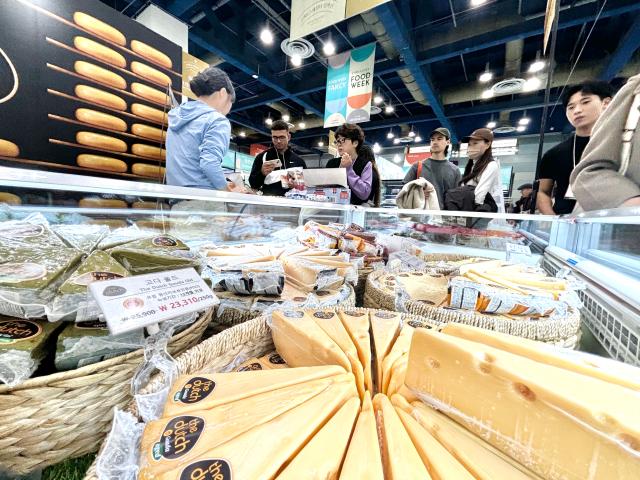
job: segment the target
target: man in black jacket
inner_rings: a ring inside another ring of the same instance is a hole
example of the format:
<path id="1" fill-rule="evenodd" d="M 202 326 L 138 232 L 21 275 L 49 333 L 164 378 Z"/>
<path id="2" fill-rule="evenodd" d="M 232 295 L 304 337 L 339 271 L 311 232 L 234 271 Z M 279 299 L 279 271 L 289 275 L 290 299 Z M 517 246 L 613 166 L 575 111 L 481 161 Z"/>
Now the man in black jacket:
<path id="1" fill-rule="evenodd" d="M 249 180 L 250 186 L 256 190 L 262 190 L 264 195 L 283 196 L 288 190 L 283 187 L 280 181 L 269 184 L 265 184 L 265 177 L 275 170 L 297 167 L 306 168 L 306 164 L 289 146 L 291 136 L 288 123 L 281 120 L 273 121 L 271 128 L 273 146 L 265 152 L 261 152 L 255 158 Z"/>

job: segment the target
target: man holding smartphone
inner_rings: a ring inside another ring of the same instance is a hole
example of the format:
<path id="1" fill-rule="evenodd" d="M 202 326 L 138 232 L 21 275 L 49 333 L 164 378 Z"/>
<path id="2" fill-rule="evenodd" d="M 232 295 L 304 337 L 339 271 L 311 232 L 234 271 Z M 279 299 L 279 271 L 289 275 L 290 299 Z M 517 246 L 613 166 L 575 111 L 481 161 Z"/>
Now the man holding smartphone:
<path id="1" fill-rule="evenodd" d="M 273 183 L 265 184 L 265 178 L 275 170 L 284 170 L 295 167 L 307 168 L 304 160 L 291 150 L 289 143 L 291 139 L 291 135 L 289 131 L 289 124 L 282 120 L 275 120 L 271 126 L 272 142 L 273 147 L 264 152 L 259 153 L 255 158 L 249 180 L 251 187 L 256 190 L 261 190 L 264 195 L 283 196 L 289 189 L 283 187 L 280 181 Z"/>

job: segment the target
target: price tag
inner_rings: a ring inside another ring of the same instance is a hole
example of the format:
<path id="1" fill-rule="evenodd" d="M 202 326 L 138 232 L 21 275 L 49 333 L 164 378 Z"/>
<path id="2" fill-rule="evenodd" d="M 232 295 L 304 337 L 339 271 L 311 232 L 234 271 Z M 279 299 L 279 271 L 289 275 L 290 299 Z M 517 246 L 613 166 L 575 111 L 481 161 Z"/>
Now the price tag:
<path id="1" fill-rule="evenodd" d="M 531 251 L 529 246 L 508 242 L 506 244 L 506 252 L 509 253 L 520 254 L 524 254 L 528 256 L 531 256 Z"/>
<path id="2" fill-rule="evenodd" d="M 192 268 L 161 272 L 91 283 L 88 290 L 104 314 L 110 332 L 115 335 L 161 322 L 182 315 L 206 309 L 218 303 L 218 299 L 196 271 Z"/>

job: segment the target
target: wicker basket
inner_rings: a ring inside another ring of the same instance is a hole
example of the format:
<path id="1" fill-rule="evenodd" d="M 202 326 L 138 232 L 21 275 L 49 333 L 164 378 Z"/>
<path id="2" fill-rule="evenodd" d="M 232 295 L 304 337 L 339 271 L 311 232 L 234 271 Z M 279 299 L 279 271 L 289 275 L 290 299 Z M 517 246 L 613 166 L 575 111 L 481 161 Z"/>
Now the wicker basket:
<path id="1" fill-rule="evenodd" d="M 252 320 L 228 329 L 221 333 L 202 342 L 176 358 L 177 367 L 180 374 L 191 374 L 199 372 L 213 372 L 221 370 L 232 362 L 240 355 L 244 355 L 248 357 L 259 357 L 274 349 L 267 317 L 261 316 Z M 403 320 L 415 326 L 438 326 L 435 322 L 415 315 L 405 314 Z M 164 386 L 162 373 L 155 376 L 142 393 L 154 393 Z M 98 480 L 95 460 L 85 475 L 85 480 Z M 125 410 L 137 417 L 138 413 L 136 403 L 132 400 Z M 370 309 L 352 308 L 351 311 L 370 312 Z"/>
<path id="2" fill-rule="evenodd" d="M 69 371 L 31 379 L 15 387 L 0 386 L 0 467 L 21 475 L 55 464 L 69 458 L 96 451 L 110 427 L 113 407 L 124 407 L 130 400 L 130 382 L 134 372 L 142 362 L 144 351 L 138 350 L 128 354 Z M 211 319 L 212 310 L 208 310 L 188 328 L 173 337 L 169 344 L 169 351 L 174 355 L 178 355 L 197 344 Z"/>
<path id="3" fill-rule="evenodd" d="M 580 312 L 571 308 L 568 316 L 558 319 L 545 318 L 516 320 L 505 316 L 482 314 L 478 312 L 441 307 L 435 307 L 419 301 L 409 301 L 405 303 L 405 307 L 409 313 L 429 318 L 441 323 L 457 322 L 510 334 L 567 348 L 574 349 L 578 347 L 580 338 Z M 381 271 L 372 273 L 367 280 L 364 302 L 365 307 L 391 310 L 395 310 L 395 293 L 391 293 L 390 290 L 379 284 L 378 278 L 387 272 Z"/>

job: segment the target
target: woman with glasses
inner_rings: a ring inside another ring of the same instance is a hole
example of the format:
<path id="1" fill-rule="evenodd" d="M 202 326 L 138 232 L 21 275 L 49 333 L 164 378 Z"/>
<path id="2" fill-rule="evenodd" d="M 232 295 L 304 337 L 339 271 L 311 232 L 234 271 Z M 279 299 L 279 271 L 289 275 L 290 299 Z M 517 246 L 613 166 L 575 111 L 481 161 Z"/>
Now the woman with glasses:
<path id="1" fill-rule="evenodd" d="M 364 132 L 357 124 L 344 124 L 335 131 L 336 140 L 335 144 L 341 157 L 332 159 L 327 163 L 327 168 L 346 168 L 348 185 L 351 191 L 351 204 L 378 207 L 380 203 L 380 178 L 375 159 L 375 155 L 370 147 L 364 144 Z"/>

